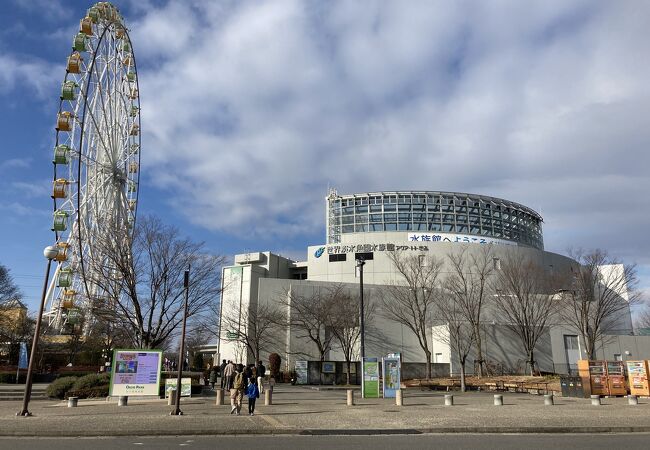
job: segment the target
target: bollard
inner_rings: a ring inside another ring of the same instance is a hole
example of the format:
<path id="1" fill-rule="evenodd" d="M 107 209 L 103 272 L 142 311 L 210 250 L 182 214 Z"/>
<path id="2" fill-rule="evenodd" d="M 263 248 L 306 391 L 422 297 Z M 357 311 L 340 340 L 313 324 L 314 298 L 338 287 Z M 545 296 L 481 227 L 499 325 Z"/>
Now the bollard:
<path id="1" fill-rule="evenodd" d="M 269 406 L 272 405 L 272 389 L 269 389 L 265 391 L 265 406 Z"/>
<path id="2" fill-rule="evenodd" d="M 354 390 L 349 389 L 348 391 L 347 389 L 347 406 L 354 406 Z"/>
<path id="3" fill-rule="evenodd" d="M 223 405 L 223 402 L 224 392 L 222 389 L 218 389 L 216 392 L 216 403 L 214 403 L 218 406 Z"/>
<path id="4" fill-rule="evenodd" d="M 448 394 L 444 396 L 444 402 L 445 406 L 453 406 L 454 403 L 453 396 L 454 395 Z"/>
<path id="5" fill-rule="evenodd" d="M 70 407 L 77 407 L 78 405 L 78 397 L 69 397 L 67 406 Z"/>
<path id="6" fill-rule="evenodd" d="M 495 394 L 494 397 L 494 405 L 497 406 L 502 406 L 503 404 L 503 395 L 499 394 Z"/>
<path id="7" fill-rule="evenodd" d="M 399 406 L 403 406 L 403 392 L 401 389 L 397 389 L 396 392 L 396 405 Z"/>
<path id="8" fill-rule="evenodd" d="M 118 401 L 118 406 L 127 406 L 128 402 L 128 396 L 119 396 Z"/>
<path id="9" fill-rule="evenodd" d="M 176 389 L 172 389 L 168 390 L 168 396 L 169 394 L 167 401 L 168 406 L 173 406 L 175 405 L 176 393 Z"/>
<path id="10" fill-rule="evenodd" d="M 631 405 L 638 405 L 638 397 L 635 395 L 628 395 L 628 404 Z"/>
<path id="11" fill-rule="evenodd" d="M 544 397 L 544 405 L 549 406 L 555 405 L 554 404 L 554 398 L 553 394 L 545 394 Z"/>
<path id="12" fill-rule="evenodd" d="M 601 404 L 601 399 L 600 395 L 591 395 L 591 404 L 595 406 L 600 406 Z"/>

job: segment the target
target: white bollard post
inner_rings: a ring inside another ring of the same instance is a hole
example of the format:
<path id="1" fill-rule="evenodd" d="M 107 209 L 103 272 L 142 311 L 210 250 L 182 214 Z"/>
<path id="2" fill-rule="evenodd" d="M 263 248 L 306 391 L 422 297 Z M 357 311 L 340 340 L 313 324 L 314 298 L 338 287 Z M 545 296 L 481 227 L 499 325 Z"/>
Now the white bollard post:
<path id="1" fill-rule="evenodd" d="M 127 406 L 128 402 L 128 396 L 119 396 L 118 401 L 118 406 Z"/>
<path id="2" fill-rule="evenodd" d="M 167 402 L 168 406 L 173 406 L 175 405 L 176 393 L 176 389 L 171 389 L 169 390 L 168 391 L 168 397 Z"/>
<path id="3" fill-rule="evenodd" d="M 554 405 L 554 398 L 553 394 L 545 394 L 544 397 L 544 405 L 546 406 L 550 406 Z"/>
<path id="4" fill-rule="evenodd" d="M 497 406 L 502 406 L 503 404 L 503 395 L 499 394 L 495 394 L 494 397 L 494 405 Z"/>
<path id="5" fill-rule="evenodd" d="M 216 403 L 215 401 L 216 406 L 224 405 L 223 404 L 224 393 L 223 389 L 217 389 L 216 394 Z"/>
<path id="6" fill-rule="evenodd" d="M 403 406 L 403 392 L 401 389 L 397 389 L 396 392 L 396 405 L 399 406 Z"/>
<path id="7" fill-rule="evenodd" d="M 449 394 L 448 394 L 444 396 L 444 402 L 445 406 L 453 406 L 454 402 L 453 395 Z"/>
<path id="8" fill-rule="evenodd" d="M 272 389 L 269 389 L 265 391 L 265 406 L 269 406 L 272 405 Z"/>
<path id="9" fill-rule="evenodd" d="M 78 405 L 78 397 L 69 397 L 67 406 L 70 407 L 77 407 Z"/>
<path id="10" fill-rule="evenodd" d="M 600 395 L 591 395 L 591 404 L 594 406 L 600 406 L 601 404 L 601 399 Z"/>
<path id="11" fill-rule="evenodd" d="M 631 405 L 638 405 L 638 397 L 635 395 L 628 395 L 628 404 Z"/>
<path id="12" fill-rule="evenodd" d="M 350 389 L 348 390 L 347 391 L 347 406 L 354 406 L 354 390 Z"/>

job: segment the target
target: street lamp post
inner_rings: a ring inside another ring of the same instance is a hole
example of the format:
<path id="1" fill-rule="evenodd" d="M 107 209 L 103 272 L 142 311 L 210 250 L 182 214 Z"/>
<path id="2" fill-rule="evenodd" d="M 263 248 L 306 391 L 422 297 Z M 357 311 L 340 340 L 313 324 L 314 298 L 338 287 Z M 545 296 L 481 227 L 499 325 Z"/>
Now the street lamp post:
<path id="1" fill-rule="evenodd" d="M 365 398 L 365 388 L 364 369 L 365 347 L 364 311 L 364 303 L 363 270 L 363 266 L 365 265 L 365 261 L 363 257 L 359 257 L 356 262 L 358 262 L 356 266 L 359 270 L 360 288 L 360 303 L 359 307 L 360 333 L 360 348 L 361 370 L 361 392 L 362 398 Z"/>
<path id="2" fill-rule="evenodd" d="M 50 273 L 52 260 L 58 255 L 58 249 L 54 246 L 49 246 L 44 249 L 43 254 L 48 261 L 46 271 L 39 310 L 37 317 L 31 350 L 26 378 L 25 388 L 22 409 L 15 415 L 20 416 L 31 416 L 31 414 L 28 410 L 28 405 L 31 397 L 32 385 L 32 377 L 33 367 L 35 360 L 41 325 Z"/>
<path id="3" fill-rule="evenodd" d="M 365 356 L 365 342 L 364 313 L 364 295 L 363 272 L 363 267 L 365 264 L 364 258 L 360 257 L 357 261 L 357 268 L 359 269 L 360 289 L 360 306 L 359 310 L 360 316 L 360 353 L 362 364 L 363 366 L 363 359 Z"/>
<path id="4" fill-rule="evenodd" d="M 175 410 L 170 414 L 175 415 L 181 415 L 183 414 L 180 408 L 181 390 L 182 386 L 181 384 L 184 359 L 185 347 L 186 323 L 188 311 L 188 297 L 189 283 L 190 267 L 184 273 L 184 288 L 185 292 L 183 321 L 178 361 L 178 369 L 176 389 Z"/>

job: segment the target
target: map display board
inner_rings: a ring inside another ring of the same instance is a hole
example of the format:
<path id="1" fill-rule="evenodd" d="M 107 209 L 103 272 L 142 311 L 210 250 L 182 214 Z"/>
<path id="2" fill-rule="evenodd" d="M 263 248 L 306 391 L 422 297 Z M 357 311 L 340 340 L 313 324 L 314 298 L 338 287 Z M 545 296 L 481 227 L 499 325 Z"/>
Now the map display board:
<path id="1" fill-rule="evenodd" d="M 183 377 L 181 380 L 181 397 L 191 397 L 191 378 L 187 378 Z M 171 379 L 165 379 L 165 398 L 169 398 L 169 394 L 172 389 L 176 389 L 177 381 L 176 377 Z"/>
<path id="2" fill-rule="evenodd" d="M 400 389 L 401 377 L 401 373 L 400 356 L 395 357 L 384 357 L 382 365 L 383 375 L 383 394 L 384 398 L 396 398 L 396 390 Z"/>
<path id="3" fill-rule="evenodd" d="M 308 380 L 308 361 L 295 361 L 296 384 L 307 384 Z"/>
<path id="4" fill-rule="evenodd" d="M 144 350 L 138 349 L 130 350 L 116 349 L 113 355 L 113 359 L 111 375 L 110 392 L 110 396 L 149 395 L 159 396 L 159 392 L 162 350 Z"/>

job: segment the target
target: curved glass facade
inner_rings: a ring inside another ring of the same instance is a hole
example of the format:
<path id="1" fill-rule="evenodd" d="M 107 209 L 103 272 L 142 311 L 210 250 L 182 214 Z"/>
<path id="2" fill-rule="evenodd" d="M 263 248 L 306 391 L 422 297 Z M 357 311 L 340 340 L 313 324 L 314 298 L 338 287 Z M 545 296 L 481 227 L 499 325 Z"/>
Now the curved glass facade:
<path id="1" fill-rule="evenodd" d="M 339 243 L 343 234 L 372 232 L 421 231 L 486 236 L 512 241 L 543 250 L 542 223 L 543 219 L 537 212 L 520 204 L 492 197 L 462 193 L 426 191 L 381 192 L 339 195 L 333 189 L 327 197 L 327 244 Z"/>

